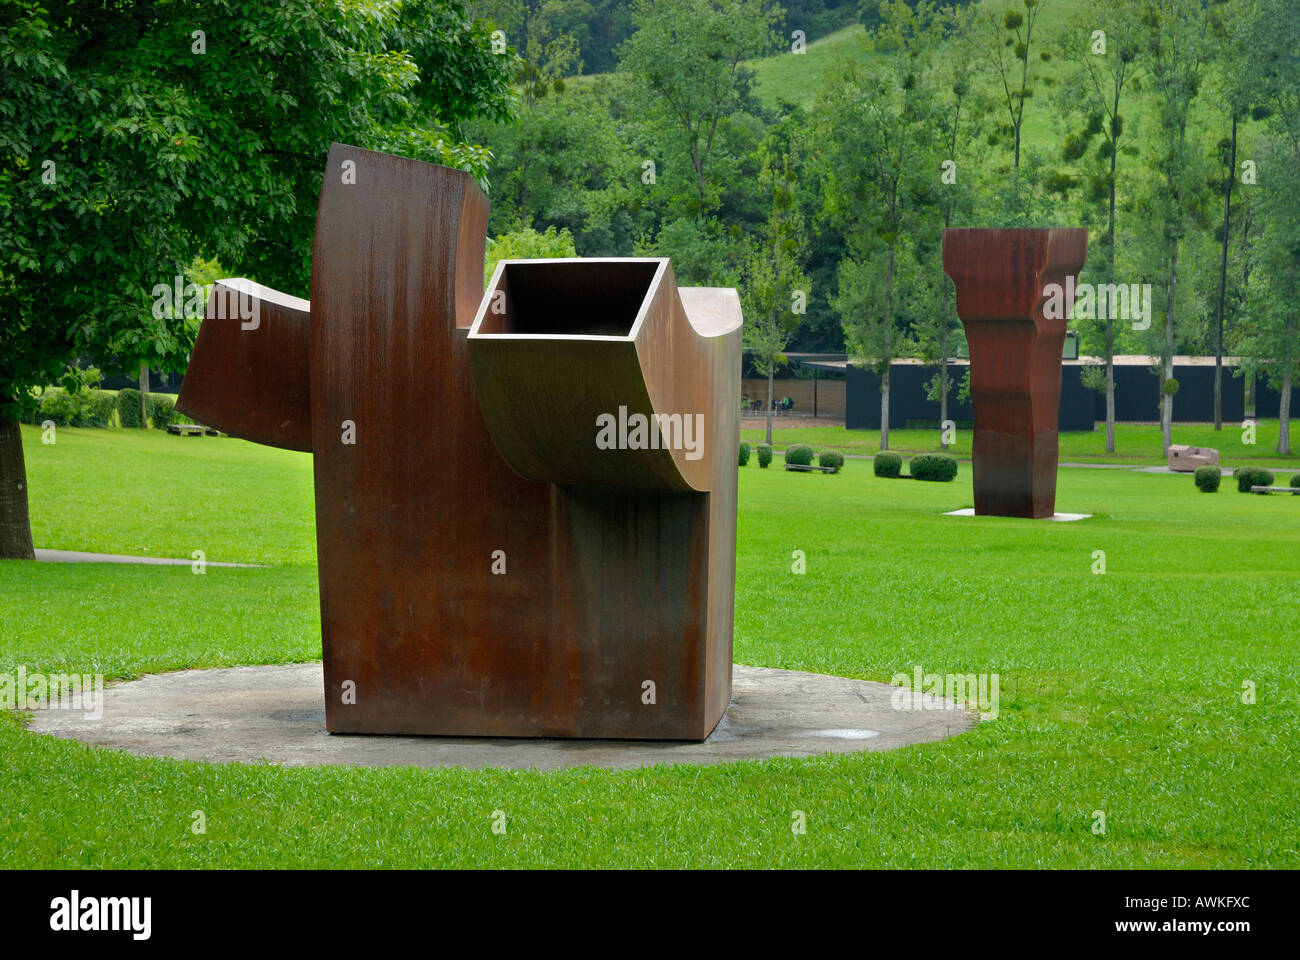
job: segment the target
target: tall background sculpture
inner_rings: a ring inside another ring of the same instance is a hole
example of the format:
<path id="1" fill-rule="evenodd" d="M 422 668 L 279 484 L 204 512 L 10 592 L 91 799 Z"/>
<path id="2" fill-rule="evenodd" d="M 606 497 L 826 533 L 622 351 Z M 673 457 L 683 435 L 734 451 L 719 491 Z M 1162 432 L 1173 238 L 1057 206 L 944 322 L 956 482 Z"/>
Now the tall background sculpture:
<path id="1" fill-rule="evenodd" d="M 943 268 L 955 283 L 957 312 L 965 328 L 970 357 L 970 390 L 974 415 L 973 465 L 974 504 L 976 515 L 1040 518 L 1054 516 L 1059 445 L 1058 432 L 1062 355 L 1067 319 L 1044 316 L 1045 288 L 1079 272 L 1086 259 L 1086 228 L 1046 228 L 1042 229 L 949 229 L 943 233 Z"/>
<path id="2" fill-rule="evenodd" d="M 216 316 L 225 287 L 215 289 L 176 407 L 241 438 L 313 452 L 327 728 L 332 732 L 468 735 L 703 739 L 727 709 L 731 680 L 741 316 L 735 290 L 678 290 L 667 260 L 504 262 L 485 296 L 482 289 L 487 199 L 468 175 L 451 169 L 337 144 L 331 149 L 318 205 L 309 303 L 256 286 L 257 326 Z M 597 417 L 634 413 L 702 417 L 701 457 L 690 460 L 685 449 L 600 448 Z M 339 172 L 351 161 L 356 182 L 345 183 Z"/>

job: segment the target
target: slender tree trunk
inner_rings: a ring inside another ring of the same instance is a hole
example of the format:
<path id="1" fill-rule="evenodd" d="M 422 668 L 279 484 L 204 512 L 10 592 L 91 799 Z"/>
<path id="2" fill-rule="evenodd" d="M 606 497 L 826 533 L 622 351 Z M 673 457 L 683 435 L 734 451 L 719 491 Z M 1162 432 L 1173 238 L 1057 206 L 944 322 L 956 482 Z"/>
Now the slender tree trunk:
<path id="1" fill-rule="evenodd" d="M 148 411 L 149 375 L 149 369 L 146 362 L 142 361 L 140 365 L 139 380 L 139 386 L 141 409 L 141 429 L 147 429 L 149 425 Z"/>
<path id="2" fill-rule="evenodd" d="M 1296 316 L 1293 311 L 1288 318 L 1286 341 L 1288 345 L 1286 363 L 1283 373 L 1279 411 L 1279 438 L 1277 452 L 1282 455 L 1290 455 L 1290 404 L 1293 382 L 1293 373 L 1296 365 L 1294 347 L 1296 340 Z"/>
<path id="3" fill-rule="evenodd" d="M 1277 453 L 1281 455 L 1291 455 L 1289 424 L 1290 414 L 1290 402 L 1293 382 L 1291 370 L 1289 366 L 1283 375 L 1279 414 L 1279 439 L 1277 449 Z"/>
<path id="4" fill-rule="evenodd" d="M 0 559 L 34 559 L 33 544 L 30 526 L 24 456 L 20 428 L 18 421 L 0 418 Z"/>
<path id="5" fill-rule="evenodd" d="M 1114 363 L 1115 334 L 1113 313 L 1108 309 L 1106 323 L 1106 454 L 1115 454 L 1115 418 Z M 1115 234 L 1117 181 L 1116 170 L 1118 148 L 1115 128 L 1112 122 L 1112 135 L 1110 163 L 1108 232 L 1108 282 L 1113 286 L 1115 278 Z M 1114 115 L 1118 115 L 1119 101 L 1119 91 L 1117 87 L 1115 95 Z"/>
<path id="6" fill-rule="evenodd" d="M 881 451 L 889 450 L 889 410 L 890 388 L 890 379 L 891 369 L 887 363 L 883 372 L 881 384 L 881 438 L 880 447 Z"/>
<path id="7" fill-rule="evenodd" d="M 1231 153 L 1225 187 L 1224 218 L 1218 296 L 1216 334 L 1216 346 L 1214 388 L 1214 426 L 1216 431 L 1222 430 L 1222 385 L 1224 318 L 1227 262 L 1229 245 L 1231 200 L 1236 164 L 1235 160 L 1237 137 L 1237 118 L 1234 112 L 1232 119 Z"/>
<path id="8" fill-rule="evenodd" d="M 945 356 L 941 363 L 940 379 L 941 395 L 940 399 L 941 433 L 941 449 L 946 451 L 949 447 L 944 430 L 944 426 L 948 419 L 948 405 L 947 401 L 948 383 L 948 365 L 945 352 Z"/>
<path id="9" fill-rule="evenodd" d="M 769 367 L 766 412 L 766 444 L 772 445 L 772 431 L 774 371 L 774 365 Z"/>
<path id="10" fill-rule="evenodd" d="M 888 255 L 885 294 L 885 305 L 883 323 L 883 352 L 884 368 L 881 385 L 882 406 L 881 411 L 881 438 L 880 449 L 884 451 L 889 449 L 889 411 L 890 365 L 892 358 L 892 288 L 895 265 L 895 252 L 891 242 Z"/>
<path id="11" fill-rule="evenodd" d="M 1115 453 L 1115 401 L 1114 378 L 1113 329 L 1113 321 L 1108 321 L 1108 344 L 1106 366 L 1106 452 L 1111 454 Z"/>
<path id="12" fill-rule="evenodd" d="M 1161 388 L 1161 417 L 1163 452 L 1167 459 L 1171 440 L 1173 395 L 1165 391 L 1164 385 L 1173 375 L 1173 358 L 1175 346 L 1174 323 L 1174 310 L 1178 269 L 1179 244 L 1176 237 L 1172 245 L 1165 328 L 1164 354 L 1162 368 L 1164 373 Z"/>
<path id="13" fill-rule="evenodd" d="M 948 378 L 949 330 L 948 324 L 949 312 L 949 291 L 945 281 L 943 289 L 942 323 L 940 337 L 940 419 L 941 449 L 945 451 L 949 448 L 944 430 L 944 425 L 948 419 L 948 405 L 947 400 Z M 945 217 L 945 229 L 947 229 L 947 217 Z"/>

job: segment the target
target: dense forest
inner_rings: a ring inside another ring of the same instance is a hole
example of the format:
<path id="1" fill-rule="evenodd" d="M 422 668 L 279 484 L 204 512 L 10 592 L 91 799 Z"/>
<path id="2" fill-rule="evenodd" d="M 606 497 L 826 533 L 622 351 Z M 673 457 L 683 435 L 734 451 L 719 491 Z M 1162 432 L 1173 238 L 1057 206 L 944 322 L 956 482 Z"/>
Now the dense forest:
<path id="1" fill-rule="evenodd" d="M 1168 423 L 1175 354 L 1241 356 L 1244 364 L 1223 377 L 1259 371 L 1289 396 L 1300 348 L 1300 31 L 1295 0 L 988 0 L 972 3 L 727 0 L 479 0 L 469 7 L 519 54 L 516 109 L 510 120 L 466 123 L 460 133 L 490 151 L 491 233 L 516 255 L 670 255 L 682 283 L 732 285 L 742 291 L 750 357 L 764 373 L 792 350 L 844 352 L 885 372 L 890 358 L 957 356 L 962 336 L 939 257 L 944 227 L 1084 225 L 1090 229 L 1084 283 L 1149 285 L 1150 316 L 1078 309 L 1072 322 L 1085 353 L 1100 359 L 1088 383 L 1105 392 L 1109 355 L 1148 354 L 1163 368 Z"/>

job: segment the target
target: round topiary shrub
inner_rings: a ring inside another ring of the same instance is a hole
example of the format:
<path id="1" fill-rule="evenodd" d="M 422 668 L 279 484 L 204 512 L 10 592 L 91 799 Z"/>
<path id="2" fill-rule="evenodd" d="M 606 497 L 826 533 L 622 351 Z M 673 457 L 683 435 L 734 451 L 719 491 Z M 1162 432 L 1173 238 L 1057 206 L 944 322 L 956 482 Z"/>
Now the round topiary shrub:
<path id="1" fill-rule="evenodd" d="M 739 445 L 739 466 L 746 466 L 749 460 L 751 448 L 749 443 L 742 441 Z"/>
<path id="2" fill-rule="evenodd" d="M 1298 473 L 1290 479 L 1289 486 L 1295 490 L 1300 491 L 1300 473 Z"/>
<path id="3" fill-rule="evenodd" d="M 814 452 L 813 447 L 807 444 L 794 444 L 789 446 L 785 452 L 784 459 L 787 464 L 801 465 L 806 466 L 812 463 L 814 456 Z"/>
<path id="4" fill-rule="evenodd" d="M 1216 466 L 1203 466 L 1196 469 L 1194 473 L 1194 482 L 1200 491 L 1209 493 L 1218 491 L 1221 479 L 1221 470 Z"/>
<path id="5" fill-rule="evenodd" d="M 898 453 L 884 451 L 875 455 L 873 462 L 873 470 L 876 477 L 897 478 L 901 475 L 902 459 Z"/>
<path id="6" fill-rule="evenodd" d="M 1275 476 L 1268 470 L 1252 467 L 1240 467 L 1235 470 L 1233 475 L 1239 492 L 1250 493 L 1252 486 L 1272 486 Z"/>
<path id="7" fill-rule="evenodd" d="M 767 468 L 773 460 L 773 451 L 771 445 L 765 443 L 758 444 L 756 448 L 758 461 L 760 468 Z"/>
<path id="8" fill-rule="evenodd" d="M 117 393 L 117 407 L 121 425 L 125 428 L 138 428 L 142 426 L 141 417 L 141 400 L 139 391 L 133 388 L 124 388 Z"/>
<path id="9" fill-rule="evenodd" d="M 915 479 L 919 480 L 945 482 L 953 480 L 957 474 L 958 466 L 956 459 L 951 456 L 943 454 L 921 454 L 912 458 L 909 465 L 910 474 Z"/>
<path id="10" fill-rule="evenodd" d="M 824 450 L 818 456 L 819 465 L 823 467 L 831 467 L 837 470 L 841 469 L 844 464 L 844 456 L 835 450 Z"/>
<path id="11" fill-rule="evenodd" d="M 168 424 L 174 422 L 179 414 L 174 408 L 174 397 L 164 394 L 150 394 L 148 398 L 150 422 L 155 429 L 165 429 Z"/>

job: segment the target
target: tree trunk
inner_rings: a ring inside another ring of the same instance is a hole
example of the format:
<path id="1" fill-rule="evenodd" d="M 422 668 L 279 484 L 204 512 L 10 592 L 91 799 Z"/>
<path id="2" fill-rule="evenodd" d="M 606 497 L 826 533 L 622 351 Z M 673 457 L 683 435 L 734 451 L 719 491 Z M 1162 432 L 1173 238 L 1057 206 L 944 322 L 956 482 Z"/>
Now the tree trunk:
<path id="1" fill-rule="evenodd" d="M 1107 310 L 1106 326 L 1106 454 L 1115 454 L 1114 344 L 1115 338 L 1113 311 Z M 1110 162 L 1108 230 L 1108 283 L 1113 285 L 1115 277 L 1115 238 L 1118 137 L 1112 120 Z M 1112 116 L 1118 115 L 1120 93 L 1118 87 L 1115 92 L 1114 112 Z"/>
<path id="2" fill-rule="evenodd" d="M 891 243 L 889 250 L 885 294 L 885 305 L 883 321 L 883 372 L 881 386 L 882 401 L 881 414 L 881 438 L 880 449 L 884 451 L 889 449 L 889 410 L 890 364 L 892 357 L 892 287 L 895 267 L 894 248 Z"/>
<path id="3" fill-rule="evenodd" d="M 1179 244 L 1176 237 L 1172 245 L 1165 328 L 1164 354 L 1162 367 L 1164 372 L 1161 388 L 1161 418 L 1163 453 L 1167 460 L 1171 441 L 1173 395 L 1164 391 L 1165 382 L 1172 378 L 1173 368 L 1172 362 L 1175 348 L 1174 315 L 1178 269 Z"/>
<path id="4" fill-rule="evenodd" d="M 945 282 L 943 301 L 943 325 L 940 337 L 940 417 L 941 449 L 945 451 L 949 448 L 944 430 L 944 425 L 948 418 L 947 392 L 948 388 L 948 348 L 949 336 L 947 323 L 950 315 L 948 311 L 948 289 Z"/>
<path id="5" fill-rule="evenodd" d="M 1237 118 L 1234 112 L 1232 120 L 1231 153 L 1225 187 L 1224 218 L 1218 296 L 1216 334 L 1216 346 L 1214 388 L 1214 426 L 1216 431 L 1222 430 L 1222 381 L 1224 318 L 1227 264 L 1229 245 L 1231 198 L 1236 166 Z"/>
<path id="6" fill-rule="evenodd" d="M 1290 367 L 1288 367 L 1283 376 L 1279 412 L 1279 439 L 1277 449 L 1277 453 L 1281 455 L 1291 455 L 1289 435 L 1290 405 L 1293 379 Z"/>
<path id="7" fill-rule="evenodd" d="M 1115 451 L 1115 404 L 1113 347 L 1109 347 L 1106 364 L 1106 452 L 1112 455 Z"/>
<path id="8" fill-rule="evenodd" d="M 17 421 L 0 418 L 0 559 L 34 559 L 33 543 L 31 534 L 24 457 L 20 427 Z"/>
<path id="9" fill-rule="evenodd" d="M 149 426 L 148 408 L 149 378 L 149 368 L 143 360 L 140 365 L 139 382 L 139 387 L 141 407 L 141 428 L 146 430 Z"/>
<path id="10" fill-rule="evenodd" d="M 941 423 L 940 427 L 941 433 L 941 448 L 945 451 L 950 448 L 946 440 L 945 425 L 948 419 L 947 401 L 948 381 L 948 366 L 946 358 L 941 361 L 940 384 L 941 389 L 940 408 Z"/>
<path id="11" fill-rule="evenodd" d="M 770 446 L 772 442 L 773 389 L 774 373 L 774 366 L 769 366 L 766 414 L 766 443 Z"/>
<path id="12" fill-rule="evenodd" d="M 880 450 L 885 451 L 889 449 L 889 407 L 890 385 L 890 367 L 886 365 L 883 372 L 881 386 L 881 437 Z"/>

